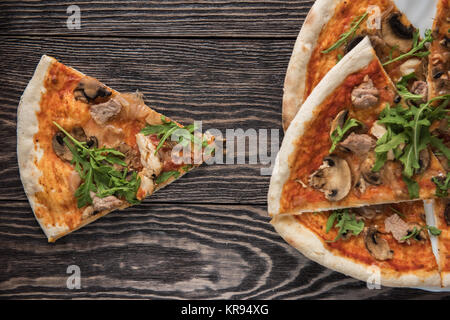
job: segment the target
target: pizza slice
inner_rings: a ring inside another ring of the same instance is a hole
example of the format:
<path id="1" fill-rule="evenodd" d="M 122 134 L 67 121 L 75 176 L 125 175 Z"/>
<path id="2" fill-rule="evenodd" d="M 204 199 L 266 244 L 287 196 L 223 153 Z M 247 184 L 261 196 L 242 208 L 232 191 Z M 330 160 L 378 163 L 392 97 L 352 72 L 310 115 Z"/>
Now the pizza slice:
<path id="1" fill-rule="evenodd" d="M 146 106 L 141 93 L 119 93 L 96 80 L 45 55 L 41 59 L 30 82 L 26 88 L 19 104 L 17 118 L 17 152 L 21 179 L 32 209 L 40 225 L 51 242 L 113 211 L 137 204 L 145 198 L 201 164 L 204 154 L 213 152 L 213 138 L 199 133 L 194 125 L 183 126 Z"/>
<path id="2" fill-rule="evenodd" d="M 428 73 L 429 99 L 431 100 L 443 95 L 450 96 L 450 7 L 449 0 L 440 0 L 438 3 L 432 31 L 433 40 L 430 47 L 430 52 L 428 64 Z M 450 153 L 450 131 L 449 129 L 448 116 L 433 125 L 433 134 L 442 140 L 446 149 L 434 147 L 433 150 L 443 166 L 448 172 L 449 168 L 448 160 L 444 153 Z"/>
<path id="3" fill-rule="evenodd" d="M 437 186 L 433 178 L 445 176 L 445 171 L 430 149 L 430 145 L 439 144 L 440 140 L 429 133 L 431 123 L 444 117 L 448 99 L 444 97 L 437 97 L 435 101 L 441 104 L 435 108 L 430 108 L 429 102 L 417 106 L 395 101 L 396 89 L 386 73 L 369 41 L 367 36 L 326 75 L 309 96 L 287 130 L 276 160 L 270 183 L 268 198 L 268 209 L 271 216 L 282 214 L 291 214 L 396 202 L 435 197 Z"/>
<path id="4" fill-rule="evenodd" d="M 378 285 L 402 287 L 440 287 L 440 274 L 430 239 L 442 237 L 440 230 L 427 224 L 423 202 L 418 201 L 400 203 L 313 213 L 305 213 L 297 216 L 285 215 L 276 216 L 271 222 L 274 227 L 284 240 L 310 259 L 329 268 L 366 282 L 370 285 Z"/>
<path id="5" fill-rule="evenodd" d="M 432 34 L 433 40 L 430 46 L 430 51 L 428 67 L 429 98 L 431 99 L 437 96 L 441 96 L 446 94 L 450 94 L 450 4 L 448 0 L 439 0 L 437 7 L 436 14 L 433 24 Z"/>
<path id="6" fill-rule="evenodd" d="M 432 207 L 434 215 L 436 227 L 442 232 L 438 238 L 436 246 L 438 250 L 438 261 L 439 267 L 441 274 L 441 284 L 444 288 L 450 285 L 450 204 L 449 199 L 441 199 L 436 199 L 430 203 Z"/>
<path id="7" fill-rule="evenodd" d="M 429 31 L 425 32 L 425 36 L 420 39 L 418 30 L 412 25 L 404 14 L 396 7 L 394 2 L 390 0 L 358 1 L 332 0 L 319 0 L 314 3 L 307 17 L 298 36 L 287 71 L 285 80 L 282 113 L 283 127 L 285 131 L 304 102 L 316 86 L 332 67 L 364 38 L 368 36 L 383 66 L 394 83 L 401 81 L 403 77 L 414 73 L 415 86 L 411 80 L 409 90 L 425 98 L 426 85 L 427 45 L 432 39 Z M 404 97 L 400 95 L 395 98 L 399 100 Z"/>

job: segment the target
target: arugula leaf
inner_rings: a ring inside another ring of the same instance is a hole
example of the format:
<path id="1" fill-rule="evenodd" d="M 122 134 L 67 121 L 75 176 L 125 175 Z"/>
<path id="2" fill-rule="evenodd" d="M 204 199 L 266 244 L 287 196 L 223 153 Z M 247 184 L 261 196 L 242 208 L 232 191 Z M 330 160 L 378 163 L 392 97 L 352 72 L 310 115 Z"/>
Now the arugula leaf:
<path id="1" fill-rule="evenodd" d="M 419 30 L 415 31 L 413 35 L 413 45 L 410 51 L 399 56 L 393 59 L 391 58 L 387 61 L 381 64 L 384 66 L 403 59 L 414 56 L 417 57 L 424 57 L 430 54 L 430 52 L 428 51 L 422 51 L 420 50 L 426 49 L 426 43 L 431 43 L 433 40 L 432 34 L 431 30 L 427 29 L 425 32 L 425 37 L 419 43 Z"/>
<path id="2" fill-rule="evenodd" d="M 411 232 L 408 232 L 408 234 L 400 239 L 400 241 L 404 241 L 409 239 L 412 238 L 416 238 L 420 233 L 422 229 L 423 228 L 419 229 L 416 227 L 415 226 Z"/>
<path id="3" fill-rule="evenodd" d="M 405 183 L 406 183 L 408 191 L 411 200 L 412 199 L 419 198 L 419 187 L 418 183 L 414 180 L 404 175 L 402 175 L 402 178 Z"/>
<path id="4" fill-rule="evenodd" d="M 353 118 L 346 120 L 342 128 L 339 126 L 332 132 L 331 137 L 332 145 L 328 153 L 332 153 L 335 149 L 346 133 L 352 128 L 360 125 L 362 123 L 357 120 Z"/>
<path id="5" fill-rule="evenodd" d="M 396 85 L 397 91 L 400 96 L 405 100 L 420 100 L 424 98 L 426 98 L 421 95 L 412 93 L 407 89 L 408 81 L 412 79 L 416 79 L 416 76 L 414 72 L 410 74 L 402 77 L 398 83 Z"/>
<path id="6" fill-rule="evenodd" d="M 442 232 L 441 230 L 435 227 L 431 226 L 429 226 L 427 225 L 426 227 L 430 232 L 433 236 L 439 236 Z"/>
<path id="7" fill-rule="evenodd" d="M 352 232 L 352 234 L 356 236 L 360 234 L 363 230 L 365 225 L 362 220 L 357 221 L 355 214 L 350 214 L 348 209 L 344 209 L 342 210 L 335 210 L 329 217 L 326 224 L 326 234 L 330 231 L 333 226 L 334 222 L 337 221 L 336 225 L 334 227 L 338 229 L 338 233 L 334 240 L 328 242 L 335 242 L 342 237 L 342 235 L 349 233 L 347 232 Z"/>
<path id="8" fill-rule="evenodd" d="M 435 183 L 436 187 L 436 196 L 443 198 L 448 197 L 448 191 L 450 183 L 450 172 L 448 172 L 446 177 L 444 180 L 444 177 L 433 177 L 432 180 Z"/>
<path id="9" fill-rule="evenodd" d="M 326 54 L 338 48 L 348 40 L 346 39 L 352 38 L 355 36 L 354 35 L 361 24 L 368 15 L 368 12 L 365 12 L 364 14 L 354 19 L 353 20 L 350 26 L 350 29 L 344 33 L 340 35 L 339 39 L 331 46 L 327 49 L 320 52 Z"/>
<path id="10" fill-rule="evenodd" d="M 444 154 L 450 160 L 450 151 L 443 143 L 440 139 L 430 134 L 430 127 L 433 122 L 446 116 L 446 108 L 450 99 L 450 95 L 442 95 L 434 98 L 422 104 L 418 107 L 412 106 L 406 108 L 400 105 L 393 107 L 387 105 L 380 114 L 378 122 L 385 125 L 387 131 L 382 137 L 378 139 L 375 150 L 376 155 L 375 164 L 372 170 L 375 172 L 381 169 L 387 160 L 387 153 L 392 149 L 395 159 L 401 162 L 403 166 L 402 177 L 406 184 L 411 198 L 417 198 L 419 193 L 419 185 L 411 178 L 417 173 L 420 168 L 420 152 L 425 149 L 430 145 L 436 148 Z M 436 107 L 432 107 L 433 101 L 441 101 L 440 105 Z"/>
<path id="11" fill-rule="evenodd" d="M 92 204 L 92 199 L 90 195 L 90 191 L 91 191 L 95 192 L 96 190 L 93 184 L 92 171 L 91 167 L 88 171 L 87 175 L 85 176 L 84 181 L 75 192 L 75 196 L 77 199 L 77 204 L 78 208 L 80 208 L 90 204 Z"/>
<path id="12" fill-rule="evenodd" d="M 91 191 L 101 198 L 113 195 L 124 199 L 133 205 L 141 202 L 135 197 L 141 182 L 141 180 L 135 171 L 127 178 L 127 172 L 126 163 L 121 159 L 126 156 L 119 151 L 112 148 L 88 148 L 85 142 L 81 142 L 77 140 L 66 131 L 58 123 L 52 122 L 67 136 L 62 139 L 74 156 L 71 162 L 81 178 L 82 182 L 75 192 L 78 208 L 92 204 Z M 122 172 L 117 170 L 112 166 L 116 164 L 126 167 Z"/>
<path id="13" fill-rule="evenodd" d="M 400 241 L 404 241 L 412 238 L 418 241 L 420 240 L 417 238 L 422 231 L 426 229 L 427 230 L 429 230 L 430 234 L 434 236 L 438 236 L 440 235 L 442 231 L 439 229 L 433 226 L 425 225 L 420 228 L 414 227 L 412 231 L 410 232 L 405 236 L 400 239 Z"/>
<path id="14" fill-rule="evenodd" d="M 175 122 L 171 121 L 167 121 L 165 116 L 161 116 L 162 124 L 156 125 L 151 125 L 147 124 L 140 132 L 145 135 L 150 135 L 155 134 L 160 141 L 159 142 L 156 148 L 155 153 L 156 154 L 160 148 L 164 145 L 165 141 L 178 129 L 186 129 L 186 134 L 181 135 L 177 142 L 183 146 L 187 146 L 191 142 L 197 145 L 201 145 L 205 148 L 208 144 L 208 141 L 203 140 L 196 136 L 194 133 L 197 128 L 195 124 L 191 124 L 184 127 L 179 127 Z"/>
<path id="15" fill-rule="evenodd" d="M 391 206 L 390 205 L 390 209 L 395 213 L 400 216 L 400 217 L 405 218 L 405 215 L 401 212 Z"/>
<path id="16" fill-rule="evenodd" d="M 175 177 L 175 179 L 179 177 L 180 173 L 179 171 L 164 171 L 166 172 L 162 172 L 155 180 L 155 183 L 158 184 L 160 184 L 167 181 L 171 176 Z"/>

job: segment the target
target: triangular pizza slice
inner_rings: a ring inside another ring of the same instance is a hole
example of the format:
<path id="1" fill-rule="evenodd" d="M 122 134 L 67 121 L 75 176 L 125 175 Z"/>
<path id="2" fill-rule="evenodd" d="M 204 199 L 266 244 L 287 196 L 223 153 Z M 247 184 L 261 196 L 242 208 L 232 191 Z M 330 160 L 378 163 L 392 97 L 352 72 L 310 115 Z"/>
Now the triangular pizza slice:
<path id="1" fill-rule="evenodd" d="M 408 103 L 404 100 L 396 101 L 397 91 L 376 55 L 367 36 L 335 65 L 316 87 L 300 109 L 287 131 L 275 163 L 269 189 L 268 208 L 270 215 L 289 214 L 326 210 L 431 198 L 436 194 L 436 177 L 445 176 L 445 171 L 430 149 L 430 145 L 438 145 L 442 142 L 430 133 L 430 125 L 444 117 L 448 100 L 445 96 L 435 98 L 438 107 L 430 108 L 430 102 Z"/>
<path id="2" fill-rule="evenodd" d="M 396 6 L 394 1 L 388 0 L 358 1 L 334 0 L 318 0 L 313 5 L 299 33 L 287 70 L 284 86 L 283 107 L 282 111 L 283 127 L 285 131 L 305 100 L 328 71 L 360 41 L 368 35 L 377 55 L 391 79 L 396 83 L 404 76 L 415 73 L 417 83 L 413 90 L 418 94 L 423 94 L 427 57 L 422 53 L 431 39 L 429 32 L 420 39 L 419 32 Z"/>
<path id="3" fill-rule="evenodd" d="M 450 4 L 448 0 L 439 0 L 437 5 L 436 14 L 433 25 L 432 32 L 433 40 L 429 49 L 430 53 L 428 57 L 428 96 L 430 100 L 443 95 L 450 96 L 450 8 Z M 446 148 L 448 153 L 450 149 L 450 132 L 448 116 L 434 126 L 434 134 L 442 140 Z M 437 156 L 444 168 L 449 169 L 448 159 L 444 152 L 438 148 L 434 147 Z"/>
<path id="4" fill-rule="evenodd" d="M 406 202 L 359 208 L 345 209 L 314 213 L 305 213 L 301 215 L 283 215 L 277 216 L 270 222 L 283 239 L 310 259 L 327 267 L 355 278 L 367 282 L 368 286 L 374 288 L 381 286 L 410 287 L 431 287 L 438 288 L 440 284 L 440 275 L 431 241 L 441 238 L 441 230 L 427 223 L 423 201 Z"/>
<path id="5" fill-rule="evenodd" d="M 63 64 L 48 56 L 43 56 L 21 99 L 18 109 L 17 128 L 17 151 L 21 180 L 35 216 L 50 242 L 97 219 L 114 210 L 137 204 L 146 197 L 201 164 L 204 155 L 213 151 L 213 138 L 199 133 L 194 125 L 183 126 L 146 106 L 140 93 L 120 93 L 104 85 L 97 80 Z"/>
<path id="6" fill-rule="evenodd" d="M 435 199 L 434 201 L 430 201 L 430 205 L 432 206 L 436 226 L 441 232 L 440 236 L 436 239 L 437 243 L 436 242 L 438 261 L 439 267 L 441 275 L 441 283 L 444 288 L 450 285 L 450 202 L 448 198 L 446 199 Z"/>

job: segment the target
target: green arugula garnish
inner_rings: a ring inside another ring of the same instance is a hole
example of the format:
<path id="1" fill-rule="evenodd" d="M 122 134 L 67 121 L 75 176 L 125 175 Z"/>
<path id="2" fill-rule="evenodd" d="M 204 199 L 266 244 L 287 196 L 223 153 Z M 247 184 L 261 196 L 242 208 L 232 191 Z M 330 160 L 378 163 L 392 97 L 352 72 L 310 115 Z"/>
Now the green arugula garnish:
<path id="1" fill-rule="evenodd" d="M 445 117 L 446 108 L 450 100 L 450 95 L 445 95 L 436 97 L 423 104 L 418 107 L 412 105 L 408 108 L 398 105 L 392 108 L 388 105 L 380 114 L 378 122 L 385 125 L 387 132 L 377 141 L 377 145 L 375 149 L 376 157 L 375 165 L 372 171 L 376 172 L 382 167 L 387 160 L 387 153 L 392 149 L 395 159 L 401 162 L 403 166 L 402 174 L 404 181 L 407 185 L 411 198 L 416 198 L 418 195 L 418 185 L 411 177 L 420 170 L 419 153 L 430 145 L 438 148 L 450 160 L 450 151 L 442 142 L 439 138 L 432 136 L 429 129 L 432 123 Z M 442 101 L 438 107 L 432 107 L 433 101 Z"/>
<path id="2" fill-rule="evenodd" d="M 405 215 L 401 212 L 397 210 L 391 206 L 390 205 L 390 209 L 395 213 L 400 216 L 400 217 L 405 218 Z"/>
<path id="3" fill-rule="evenodd" d="M 438 236 L 440 235 L 442 231 L 439 229 L 435 227 L 427 225 L 425 225 L 420 228 L 414 227 L 412 231 L 408 232 L 408 234 L 400 239 L 400 241 L 404 241 L 412 238 L 418 241 L 420 241 L 420 239 L 418 237 L 420 233 L 424 230 L 429 230 L 430 234 L 434 236 Z"/>
<path id="4" fill-rule="evenodd" d="M 416 79 L 416 76 L 414 72 L 410 74 L 402 77 L 398 83 L 396 85 L 397 91 L 400 96 L 405 100 L 420 100 L 426 98 L 421 95 L 411 93 L 407 88 L 408 82 L 408 81 L 412 79 Z"/>
<path id="5" fill-rule="evenodd" d="M 346 43 L 349 38 L 353 38 L 357 30 L 361 24 L 368 15 L 368 12 L 365 12 L 364 14 L 360 16 L 355 18 L 352 22 L 349 30 L 340 35 L 339 39 L 330 47 L 328 49 L 321 51 L 322 53 L 326 54 L 338 48 L 345 43 Z"/>
<path id="6" fill-rule="evenodd" d="M 445 178 L 433 177 L 432 180 L 435 183 L 436 187 L 436 196 L 444 198 L 448 197 L 448 190 L 450 182 L 450 172 L 448 172 L 446 177 Z"/>
<path id="7" fill-rule="evenodd" d="M 167 181 L 169 178 L 173 176 L 176 180 L 179 177 L 180 173 L 179 171 L 164 171 L 166 172 L 162 172 L 155 180 L 155 183 L 158 184 L 160 184 Z"/>
<path id="8" fill-rule="evenodd" d="M 431 53 L 428 51 L 421 51 L 426 48 L 425 44 L 427 43 L 431 43 L 433 40 L 432 34 L 431 30 L 427 29 L 425 32 L 425 38 L 423 39 L 419 42 L 419 34 L 420 36 L 419 30 L 416 30 L 413 35 L 413 45 L 410 51 L 399 56 L 395 58 L 391 58 L 387 61 L 381 64 L 384 66 L 403 59 L 411 57 L 425 57 L 429 55 Z"/>
<path id="9" fill-rule="evenodd" d="M 410 198 L 411 199 L 419 198 L 420 193 L 419 192 L 420 188 L 418 183 L 414 180 L 404 175 L 402 175 L 402 179 L 405 183 L 407 187 Z"/>
<path id="10" fill-rule="evenodd" d="M 328 153 L 332 153 L 335 149 L 337 145 L 351 128 L 361 125 L 361 122 L 353 118 L 348 118 L 345 122 L 342 128 L 338 125 L 334 131 L 332 132 L 330 137 L 332 142 L 332 145 Z"/>
<path id="11" fill-rule="evenodd" d="M 326 224 L 326 234 L 330 231 L 333 226 L 338 229 L 338 233 L 334 240 L 328 242 L 335 242 L 340 239 L 344 235 L 345 235 L 349 232 L 356 236 L 360 234 L 363 230 L 365 225 L 362 220 L 357 221 L 355 214 L 350 214 L 348 209 L 344 209 L 342 210 L 335 210 L 329 217 Z M 337 221 L 336 225 L 333 224 Z"/>
<path id="12" fill-rule="evenodd" d="M 162 115 L 161 118 L 162 124 L 156 125 L 151 125 L 147 124 L 140 132 L 145 135 L 150 135 L 155 134 L 160 141 L 159 142 L 156 148 L 155 153 L 156 154 L 160 148 L 164 145 L 165 141 L 178 129 L 183 129 L 186 131 L 179 131 L 183 134 L 180 135 L 177 142 L 183 146 L 187 146 L 191 142 L 198 145 L 205 147 L 208 145 L 208 141 L 205 139 L 201 139 L 193 134 L 197 128 L 195 124 L 193 124 L 183 127 L 179 127 L 175 122 L 171 121 L 167 121 L 165 116 Z"/>
<path id="13" fill-rule="evenodd" d="M 90 193 L 94 192 L 98 197 L 102 198 L 113 195 L 124 199 L 133 205 L 141 202 L 135 197 L 141 181 L 136 172 L 129 175 L 126 167 L 126 163 L 121 159 L 126 156 L 113 148 L 89 148 L 85 142 L 81 142 L 77 140 L 72 136 L 57 123 L 53 122 L 56 127 L 67 136 L 62 139 L 73 155 L 72 162 L 82 181 L 75 193 L 78 209 L 92 203 L 92 199 Z M 124 171 L 118 171 L 112 166 L 115 164 L 125 167 Z"/>

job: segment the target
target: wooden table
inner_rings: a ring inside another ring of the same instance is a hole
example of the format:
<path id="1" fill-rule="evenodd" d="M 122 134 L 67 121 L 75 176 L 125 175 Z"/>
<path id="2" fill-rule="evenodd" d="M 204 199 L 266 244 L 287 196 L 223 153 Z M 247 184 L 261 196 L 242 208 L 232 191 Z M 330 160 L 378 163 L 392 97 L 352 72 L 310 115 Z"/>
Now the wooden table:
<path id="1" fill-rule="evenodd" d="M 20 97 L 42 54 L 48 54 L 120 91 L 143 91 L 148 105 L 184 124 L 203 119 L 203 129 L 280 129 L 282 89 L 285 72 L 297 34 L 313 1 L 297 0 L 260 1 L 206 0 L 154 1 L 80 0 L 75 3 L 81 8 L 81 29 L 69 30 L 66 24 L 68 3 L 56 0 L 38 1 L 0 1 L 0 136 L 2 145 L 0 149 L 0 298 L 150 298 L 233 299 L 348 299 L 382 298 L 387 299 L 443 298 L 448 294 L 409 289 L 368 290 L 366 284 L 330 270 L 310 261 L 288 245 L 274 231 L 265 212 L 269 178 L 260 174 L 261 165 L 204 165 L 132 209 L 113 213 L 53 244 L 48 243 L 34 218 L 20 182 L 16 156 L 16 110 Z M 81 289 L 67 289 L 68 265 L 78 265 L 81 271 Z"/>

